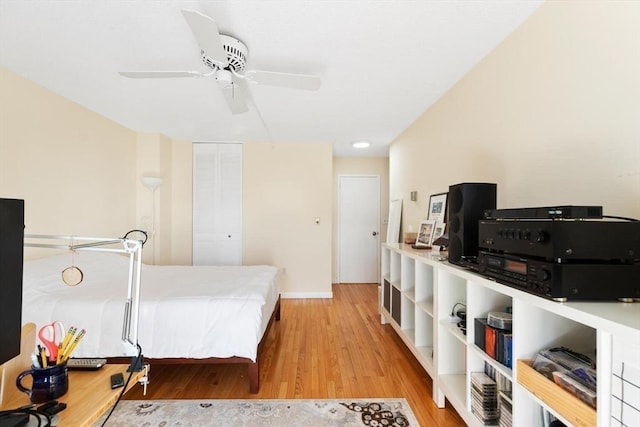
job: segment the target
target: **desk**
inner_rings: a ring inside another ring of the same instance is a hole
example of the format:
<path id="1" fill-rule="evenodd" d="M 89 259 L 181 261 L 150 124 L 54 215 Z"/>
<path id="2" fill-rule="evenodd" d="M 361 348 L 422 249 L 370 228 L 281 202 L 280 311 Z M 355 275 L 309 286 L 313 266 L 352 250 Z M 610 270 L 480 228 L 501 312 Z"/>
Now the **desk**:
<path id="1" fill-rule="evenodd" d="M 129 365 L 121 364 L 108 364 L 97 371 L 69 370 L 69 389 L 66 394 L 56 399 L 67 404 L 67 408 L 58 414 L 59 420 L 56 425 L 63 427 L 71 427 L 90 426 L 104 414 L 108 412 L 122 390 L 121 388 L 112 390 L 110 386 L 110 376 L 121 371 L 126 381 L 129 374 L 126 370 Z M 6 408 L 15 408 L 31 403 L 25 393 L 6 402 Z M 134 372 L 127 389 L 131 389 L 144 374 L 144 370 L 138 372 Z"/>

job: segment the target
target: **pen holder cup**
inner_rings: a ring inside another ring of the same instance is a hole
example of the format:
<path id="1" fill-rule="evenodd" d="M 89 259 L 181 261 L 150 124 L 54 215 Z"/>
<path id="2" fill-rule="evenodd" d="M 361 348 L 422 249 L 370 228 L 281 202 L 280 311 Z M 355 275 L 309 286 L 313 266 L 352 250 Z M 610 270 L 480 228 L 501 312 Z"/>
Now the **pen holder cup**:
<path id="1" fill-rule="evenodd" d="M 65 394 L 68 390 L 68 369 L 65 363 L 43 368 L 36 368 L 34 367 L 19 374 L 16 380 L 16 385 L 18 389 L 28 395 L 32 403 L 44 403 L 55 399 Z M 32 384 L 30 389 L 23 386 L 22 381 L 28 375 L 32 376 Z"/>

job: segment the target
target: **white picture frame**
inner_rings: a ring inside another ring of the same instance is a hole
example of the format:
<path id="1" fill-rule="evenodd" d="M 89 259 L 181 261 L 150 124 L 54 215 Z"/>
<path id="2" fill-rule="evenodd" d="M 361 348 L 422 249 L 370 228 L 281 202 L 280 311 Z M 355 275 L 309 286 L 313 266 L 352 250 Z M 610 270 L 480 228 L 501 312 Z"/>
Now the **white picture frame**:
<path id="1" fill-rule="evenodd" d="M 432 220 L 436 222 L 440 222 L 444 223 L 445 221 L 447 205 L 447 199 L 448 193 L 444 192 L 446 193 L 442 193 L 431 195 L 429 198 L 428 212 L 427 219 Z"/>
<path id="2" fill-rule="evenodd" d="M 431 246 L 432 238 L 434 230 L 435 224 L 435 220 L 422 220 L 419 225 L 415 245 L 413 246 L 427 248 Z"/>
<path id="3" fill-rule="evenodd" d="M 389 217 L 387 227 L 387 231 L 386 242 L 389 244 L 398 243 L 400 238 L 400 228 L 402 209 L 402 199 L 395 199 L 390 202 Z"/>

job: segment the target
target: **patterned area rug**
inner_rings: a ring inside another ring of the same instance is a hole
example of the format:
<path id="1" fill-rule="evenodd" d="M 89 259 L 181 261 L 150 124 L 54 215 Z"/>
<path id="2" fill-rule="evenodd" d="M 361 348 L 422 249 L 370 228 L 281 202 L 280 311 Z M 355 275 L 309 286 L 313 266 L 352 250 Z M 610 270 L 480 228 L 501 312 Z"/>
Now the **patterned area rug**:
<path id="1" fill-rule="evenodd" d="M 219 400 L 122 400 L 108 422 L 107 427 L 130 426 L 257 426 L 302 426 L 306 427 L 327 426 L 370 427 L 393 426 L 403 427 L 419 425 L 405 398 L 396 399 L 339 399 L 245 400 L 239 399 Z M 102 419 L 93 425 L 102 425 Z"/>

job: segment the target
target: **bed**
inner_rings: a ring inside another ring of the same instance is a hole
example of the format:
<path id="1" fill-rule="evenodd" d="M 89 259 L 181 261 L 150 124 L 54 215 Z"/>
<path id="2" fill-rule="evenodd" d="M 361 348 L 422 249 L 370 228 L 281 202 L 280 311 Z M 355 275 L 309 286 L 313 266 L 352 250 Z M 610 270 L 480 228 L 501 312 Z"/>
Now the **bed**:
<path id="1" fill-rule="evenodd" d="M 277 280 L 277 268 L 269 266 L 156 266 L 142 264 L 141 276 L 139 341 L 146 359 L 167 363 L 247 363 L 251 393 L 257 393 L 259 386 L 259 347 L 272 322 L 280 317 L 280 299 Z M 129 257 L 114 253 L 88 251 L 75 253 L 72 258 L 69 253 L 24 262 L 23 309 L 23 322 L 34 322 L 38 326 L 60 319 L 67 329 L 72 325 L 88 331 L 74 352 L 73 357 L 101 357 L 112 358 L 125 356 L 122 335 L 123 316 L 129 270 Z M 61 271 L 73 264 L 83 272 L 83 282 L 74 287 L 65 286 L 61 278 Z"/>

